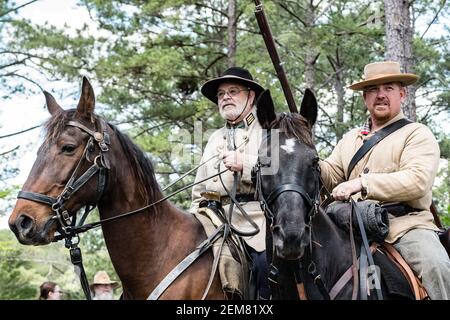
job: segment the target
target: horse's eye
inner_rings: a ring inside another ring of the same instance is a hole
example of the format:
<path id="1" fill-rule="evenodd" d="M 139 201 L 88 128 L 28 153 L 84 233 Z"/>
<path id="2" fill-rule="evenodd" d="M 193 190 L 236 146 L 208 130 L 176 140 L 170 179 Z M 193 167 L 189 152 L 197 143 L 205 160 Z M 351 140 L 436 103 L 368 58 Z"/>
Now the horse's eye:
<path id="1" fill-rule="evenodd" d="M 62 152 L 68 154 L 70 154 L 74 152 L 76 148 L 76 146 L 72 145 L 64 145 L 62 148 Z"/>

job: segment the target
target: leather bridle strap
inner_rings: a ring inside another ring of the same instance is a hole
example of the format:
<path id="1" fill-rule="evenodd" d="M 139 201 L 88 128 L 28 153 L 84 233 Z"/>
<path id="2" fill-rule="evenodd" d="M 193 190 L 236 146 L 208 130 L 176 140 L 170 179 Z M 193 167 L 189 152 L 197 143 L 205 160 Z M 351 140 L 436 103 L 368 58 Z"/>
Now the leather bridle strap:
<path id="1" fill-rule="evenodd" d="M 38 193 L 26 191 L 19 191 L 17 198 L 22 199 L 30 200 L 51 206 L 58 201 L 56 198 L 45 195 Z"/>
<path id="2" fill-rule="evenodd" d="M 304 189 L 304 188 L 299 185 L 295 184 L 283 184 L 270 193 L 266 201 L 269 205 L 280 195 L 285 192 L 295 192 L 299 194 L 306 200 L 307 204 L 311 206 L 313 203 L 312 199 Z"/>

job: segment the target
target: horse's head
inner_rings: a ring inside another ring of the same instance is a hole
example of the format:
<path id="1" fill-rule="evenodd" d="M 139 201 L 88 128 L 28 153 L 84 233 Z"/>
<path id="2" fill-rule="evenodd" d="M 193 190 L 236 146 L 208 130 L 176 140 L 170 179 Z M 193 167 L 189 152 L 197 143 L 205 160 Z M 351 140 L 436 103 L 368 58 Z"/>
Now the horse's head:
<path id="1" fill-rule="evenodd" d="M 267 205 L 266 213 L 271 223 L 272 238 L 274 251 L 273 255 L 285 259 L 293 260 L 302 257 L 303 253 L 309 242 L 309 236 L 308 225 L 310 217 L 314 212 L 319 190 L 318 156 L 313 143 L 311 127 L 315 122 L 317 115 L 317 102 L 311 91 L 307 90 L 302 103 L 301 114 L 275 114 L 269 91 L 263 93 L 258 104 L 258 118 L 263 127 L 269 129 L 266 140 L 262 143 L 259 152 L 258 164 L 255 168 L 255 183 L 261 200 L 264 199 Z"/>
<path id="2" fill-rule="evenodd" d="M 38 151 L 37 158 L 19 196 L 15 207 L 9 219 L 9 226 L 21 243 L 39 245 L 51 242 L 58 227 L 65 227 L 71 223 L 71 218 L 83 205 L 97 203 L 100 190 L 96 190 L 102 182 L 96 178 L 101 176 L 109 165 L 107 155 L 109 139 L 105 122 L 94 117 L 95 98 L 92 87 L 87 79 L 83 77 L 82 92 L 78 105 L 76 109 L 65 111 L 60 107 L 51 94 L 44 92 L 48 110 L 52 116 L 46 124 L 46 134 L 45 139 Z"/>

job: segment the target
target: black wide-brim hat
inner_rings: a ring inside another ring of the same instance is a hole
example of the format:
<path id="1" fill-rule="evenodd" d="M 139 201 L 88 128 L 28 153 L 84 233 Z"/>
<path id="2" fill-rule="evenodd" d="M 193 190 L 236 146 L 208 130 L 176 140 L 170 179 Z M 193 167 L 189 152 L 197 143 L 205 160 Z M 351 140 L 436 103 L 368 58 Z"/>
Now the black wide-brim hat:
<path id="1" fill-rule="evenodd" d="M 252 76 L 249 71 L 243 68 L 237 67 L 231 67 L 226 70 L 220 77 L 210 80 L 203 84 L 201 88 L 201 93 L 207 98 L 216 104 L 218 103 L 217 95 L 217 91 L 220 84 L 227 82 L 239 83 L 249 88 L 255 92 L 255 99 L 257 99 L 264 89 L 261 85 L 254 81 Z"/>

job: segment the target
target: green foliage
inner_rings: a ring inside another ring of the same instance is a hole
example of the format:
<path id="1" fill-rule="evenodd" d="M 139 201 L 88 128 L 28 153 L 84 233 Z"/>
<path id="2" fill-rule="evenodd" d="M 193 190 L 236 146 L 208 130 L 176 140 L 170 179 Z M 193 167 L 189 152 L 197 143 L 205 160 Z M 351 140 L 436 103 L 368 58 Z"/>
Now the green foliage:
<path id="1" fill-rule="evenodd" d="M 13 240 L 15 243 L 15 240 L 4 236 L 4 232 L 0 230 L 0 300 L 11 299 L 31 299 L 36 296 L 36 290 L 34 286 L 29 283 L 29 278 L 26 272 L 30 266 L 28 262 L 17 259 L 20 253 L 19 249 L 13 247 Z"/>
<path id="2" fill-rule="evenodd" d="M 202 97 L 199 90 L 204 81 L 220 74 L 228 67 L 227 1 L 135 0 L 119 1 L 97 0 L 82 0 L 79 5 L 89 10 L 95 21 L 99 32 L 94 33 L 86 26 L 71 34 L 47 24 L 38 26 L 8 10 L 14 7 L 13 1 L 1 0 L 0 8 L 0 31 L 3 36 L 0 42 L 0 86 L 11 93 L 24 91 L 26 86 L 9 81 L 13 77 L 26 75 L 29 68 L 41 71 L 50 78 L 62 78 L 77 84 L 82 75 L 89 75 L 96 83 L 97 102 L 106 117 L 127 131 L 131 138 L 152 158 L 160 184 L 165 186 L 198 163 L 209 132 L 223 125 L 214 105 Z M 346 89 L 348 85 L 360 79 L 365 63 L 384 60 L 384 37 L 383 6 L 382 2 L 345 0 L 333 1 L 295 1 L 263 0 L 265 11 L 298 106 L 306 87 L 310 84 L 318 97 L 320 112 L 314 133 L 321 157 L 327 156 L 344 132 L 362 123 L 367 115 L 361 96 Z M 37 286 L 45 279 L 60 283 L 71 299 L 82 299 L 82 293 L 68 258 L 67 250 L 60 244 L 34 248 L 20 246 L 9 232 L 0 231 L 0 238 L 0 275 L 0 297 L 7 299 L 35 299 Z M 433 126 L 436 117 L 450 111 L 448 29 L 439 37 L 414 37 L 414 53 L 417 61 L 416 70 L 421 79 L 417 102 L 421 122 Z M 272 92 L 277 112 L 288 111 L 283 93 L 258 28 L 252 2 L 237 1 L 237 41 L 236 64 L 248 68 L 257 80 Z M 100 268 L 114 274 L 100 228 L 82 235 L 80 243 L 89 280 Z M 444 223 L 450 224 L 449 189 L 449 168 L 439 173 L 441 184 L 433 190 Z M 443 1 L 420 0 L 413 3 L 415 15 L 435 15 Z M 190 189 L 170 200 L 185 209 L 190 205 Z M 440 137 L 441 155 L 449 160 L 450 146 L 448 136 Z M 168 193 L 193 181 L 191 175 L 164 192 Z M 13 194 L 11 186 L 1 186 L 0 199 Z M 2 288 L 18 282 L 21 289 L 10 293 Z M 8 162 L 0 158 L 2 168 L 8 168 L 8 174 L 15 174 L 14 169 L 4 165 Z M 448 17 L 448 5 L 442 9 L 440 17 Z M 97 219 L 99 214 L 95 213 L 89 219 Z"/>
<path id="3" fill-rule="evenodd" d="M 57 282 L 65 293 L 64 298 L 74 300 L 85 299 L 78 279 L 75 274 L 73 266 L 70 261 L 69 252 L 61 242 L 45 246 L 31 247 L 20 245 L 11 231 L 5 229 L 0 231 L 0 300 L 17 299 L 32 300 L 38 298 L 40 284 L 45 281 Z M 106 270 L 112 279 L 118 279 L 113 268 L 100 230 L 96 232 L 90 232 L 81 236 L 80 246 L 82 250 L 84 267 L 89 281 L 91 281 L 98 270 Z M 116 290 L 115 294 L 118 299 L 120 295 L 120 290 Z"/>
<path id="4" fill-rule="evenodd" d="M 450 160 L 450 137 L 448 136 L 444 136 L 440 139 L 439 143 L 441 154 L 441 158 L 446 158 L 444 159 Z"/>
<path id="5" fill-rule="evenodd" d="M 435 202 L 439 215 L 440 213 L 440 218 L 443 225 L 450 226 L 450 161 L 447 160 L 446 166 L 442 167 L 438 174 L 438 178 L 439 182 L 438 185 L 433 188 L 433 198 Z"/>

